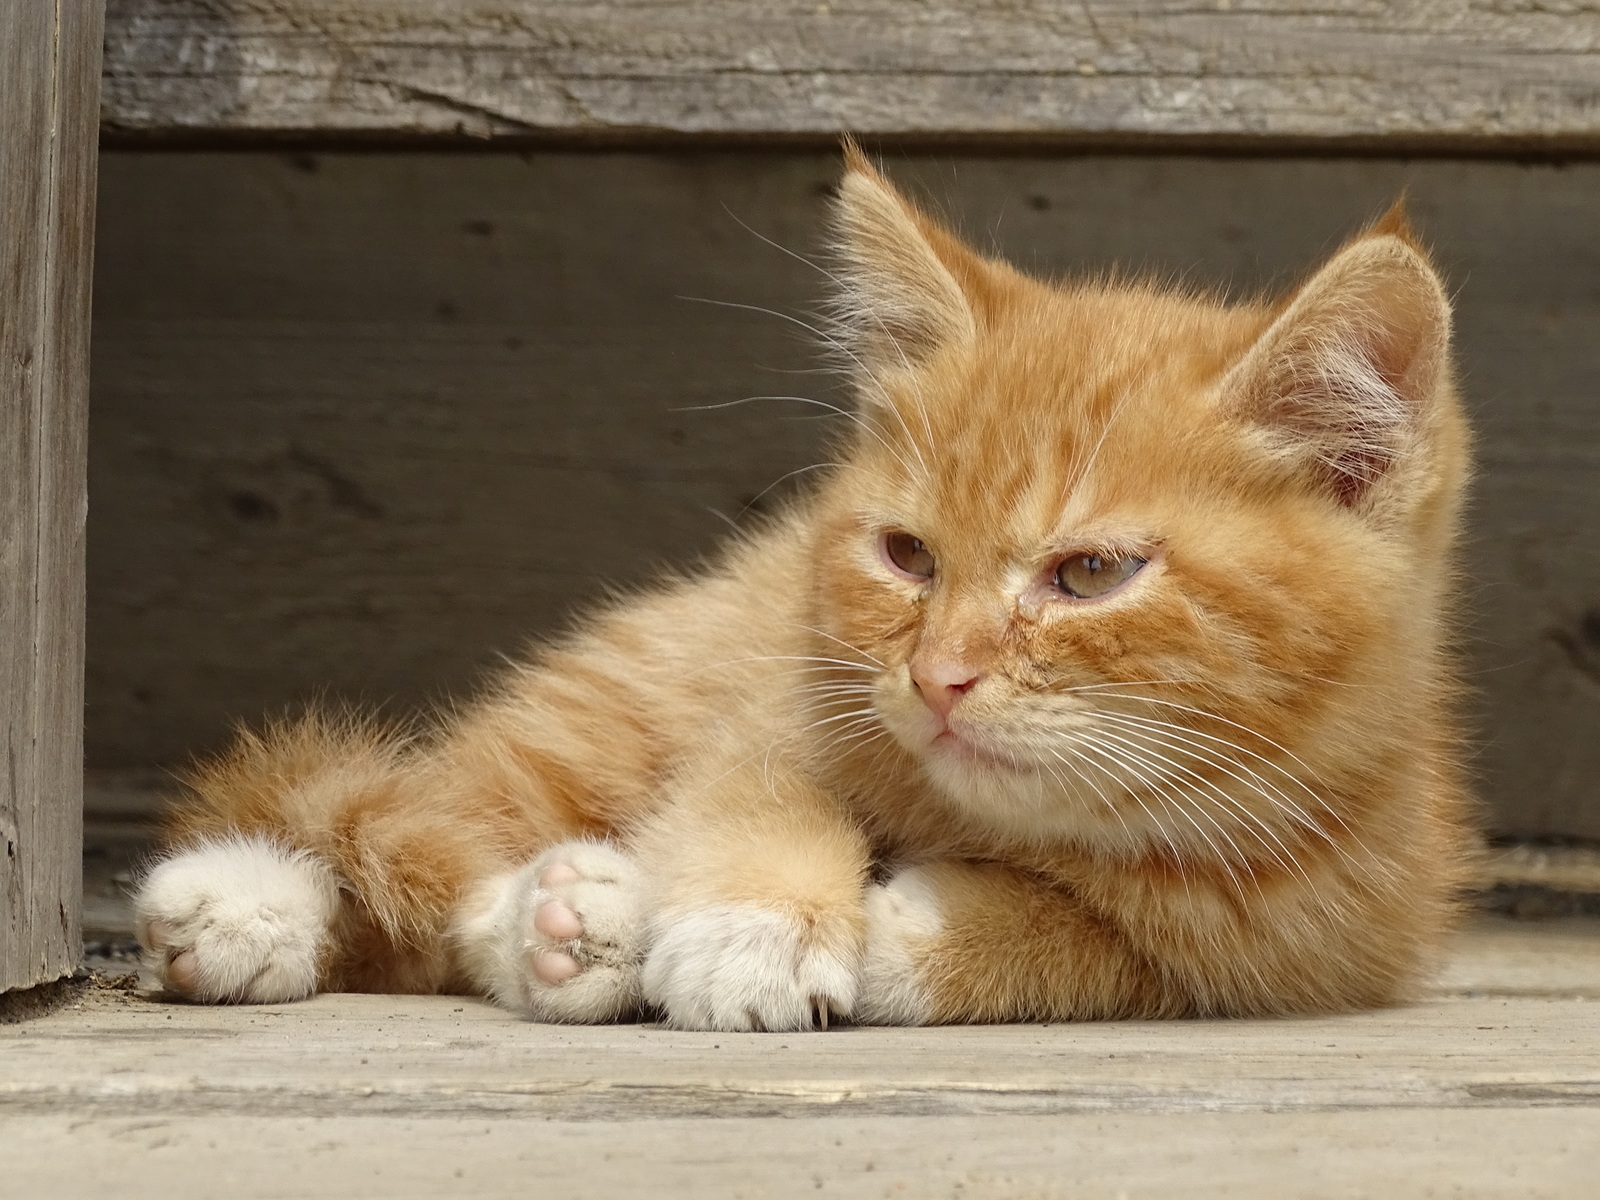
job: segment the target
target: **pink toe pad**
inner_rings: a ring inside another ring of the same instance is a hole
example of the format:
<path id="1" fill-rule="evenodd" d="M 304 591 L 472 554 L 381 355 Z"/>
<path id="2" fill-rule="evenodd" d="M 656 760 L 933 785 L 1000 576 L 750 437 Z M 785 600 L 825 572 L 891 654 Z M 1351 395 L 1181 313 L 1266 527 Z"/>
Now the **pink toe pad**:
<path id="1" fill-rule="evenodd" d="M 197 983 L 198 965 L 193 951 L 184 951 L 176 956 L 167 964 L 166 973 L 168 982 L 174 987 L 186 991 L 193 990 Z"/>
<path id="2" fill-rule="evenodd" d="M 539 879 L 539 886 L 544 887 L 557 886 L 577 881 L 580 877 L 579 873 L 571 866 L 563 862 L 555 862 L 548 866 L 542 873 Z"/>
<path id="3" fill-rule="evenodd" d="M 555 985 L 565 982 L 580 973 L 580 966 L 572 956 L 558 951 L 542 951 L 535 956 L 532 964 L 535 975 L 546 984 Z"/>
<path id="4" fill-rule="evenodd" d="M 534 925 L 538 931 L 548 937 L 558 939 L 572 939 L 581 936 L 584 928 L 581 919 L 568 905 L 559 900 L 551 900 L 540 906 L 535 914 Z"/>

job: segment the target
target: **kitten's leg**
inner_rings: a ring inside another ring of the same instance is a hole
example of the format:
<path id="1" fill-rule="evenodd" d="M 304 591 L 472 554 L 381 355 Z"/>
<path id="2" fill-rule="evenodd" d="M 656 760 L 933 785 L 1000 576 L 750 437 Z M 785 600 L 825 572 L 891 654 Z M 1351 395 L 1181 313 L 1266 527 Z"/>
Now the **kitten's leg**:
<path id="1" fill-rule="evenodd" d="M 468 986 L 446 936 L 460 900 L 478 880 L 525 857 L 530 850 L 570 833 L 532 794 L 520 804 L 498 803 L 484 783 L 450 763 L 359 722 L 312 717 L 259 734 L 241 734 L 229 753 L 196 770 L 189 795 L 171 816 L 172 852 L 141 883 L 136 899 L 140 939 L 155 970 L 172 990 L 203 1000 L 287 1000 L 326 990 L 414 992 L 459 991 Z"/>
<path id="2" fill-rule="evenodd" d="M 1297 871 L 1256 868 L 1246 904 L 1232 868 L 1194 863 L 1180 876 L 1167 865 L 1111 869 L 1097 864 L 1062 864 L 1081 881 L 1057 886 L 1034 874 L 996 864 L 939 861 L 906 868 L 867 895 L 868 932 L 860 1020 L 890 1024 L 1210 1015 L 1255 1015 L 1342 1010 L 1391 1002 L 1411 985 L 1450 900 L 1445 880 L 1420 889 L 1382 886 L 1400 874 L 1382 861 L 1302 854 Z M 1092 909 L 1077 895 L 1093 895 Z"/>
<path id="3" fill-rule="evenodd" d="M 578 840 L 552 846 L 523 868 L 484 880 L 466 900 L 453 932 L 460 956 L 475 985 L 502 1004 L 541 1021 L 592 1023 L 616 1020 L 636 1013 L 641 1001 L 640 968 L 643 955 L 641 879 L 632 859 L 608 843 Z"/>
<path id="4" fill-rule="evenodd" d="M 676 1027 L 738 1031 L 803 1029 L 853 1012 L 865 930 L 862 903 L 869 858 L 864 839 L 829 796 L 782 762 L 747 757 L 731 766 L 708 760 L 693 778 L 680 780 L 669 806 L 638 836 L 651 890 L 650 945 L 643 969 L 643 994 Z"/>
<path id="5" fill-rule="evenodd" d="M 200 843 L 163 861 L 148 874 L 136 900 L 136 925 L 146 964 L 168 989 L 194 999 L 212 1002 L 278 1002 L 302 999 L 316 991 L 321 961 L 329 949 L 329 933 L 339 903 L 338 890 L 329 868 L 307 852 L 290 850 L 267 839 L 238 836 Z"/>
<path id="6" fill-rule="evenodd" d="M 1122 934 L 1091 914 L 1068 893 L 1024 872 L 994 864 L 938 862 L 904 868 L 882 885 L 870 888 L 866 901 L 867 937 L 858 1019 L 865 1023 L 912 1025 L 944 1023 L 1171 1015 L 1175 1010 L 1153 970 Z"/>

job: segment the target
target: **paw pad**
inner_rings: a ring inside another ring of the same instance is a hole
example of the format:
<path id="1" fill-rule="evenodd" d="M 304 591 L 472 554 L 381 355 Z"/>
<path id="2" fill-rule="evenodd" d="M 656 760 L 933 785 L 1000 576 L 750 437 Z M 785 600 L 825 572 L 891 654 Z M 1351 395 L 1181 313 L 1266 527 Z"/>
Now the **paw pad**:
<path id="1" fill-rule="evenodd" d="M 534 920 L 535 929 L 547 937 L 560 940 L 572 940 L 581 937 L 584 931 L 583 923 L 574 910 L 561 899 L 552 899 L 538 906 Z M 542 878 L 540 882 L 541 889 L 547 889 L 550 885 Z"/>
<path id="2" fill-rule="evenodd" d="M 637 1010 L 640 1002 L 639 967 L 642 956 L 640 879 L 631 859 L 607 844 L 576 840 L 553 847 L 507 880 L 505 897 L 492 920 L 501 949 L 491 990 L 504 1002 L 542 1020 L 587 1023 L 613 1020 Z"/>
<path id="3" fill-rule="evenodd" d="M 266 840 L 237 837 L 203 844 L 159 863 L 144 879 L 135 902 L 136 921 L 147 967 L 172 991 L 195 1000 L 267 1003 L 305 998 L 316 990 L 319 960 L 338 901 L 337 890 L 326 867 L 306 853 L 291 851 Z"/>

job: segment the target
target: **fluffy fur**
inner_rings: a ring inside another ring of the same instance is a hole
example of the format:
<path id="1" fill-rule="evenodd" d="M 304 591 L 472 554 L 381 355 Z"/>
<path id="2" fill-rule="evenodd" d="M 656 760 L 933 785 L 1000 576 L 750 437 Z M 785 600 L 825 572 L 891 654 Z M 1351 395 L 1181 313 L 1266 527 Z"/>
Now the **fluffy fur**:
<path id="1" fill-rule="evenodd" d="M 229 837 L 204 841 L 152 870 L 142 884 L 136 931 L 150 964 L 176 987 L 195 998 L 210 1001 L 280 1002 L 302 999 L 316 992 L 321 960 L 329 948 L 329 930 L 339 903 L 335 881 L 327 867 L 313 856 L 260 839 Z"/>
<path id="2" fill-rule="evenodd" d="M 1469 851 L 1445 607 L 1469 441 L 1451 377 L 1448 299 L 1398 213 L 1356 237 L 1281 302 L 1232 304 L 1148 284 L 1042 282 L 978 255 L 907 202 L 853 149 L 838 199 L 839 348 L 852 372 L 857 404 L 836 466 L 808 498 L 697 577 L 618 605 L 500 679 L 493 693 L 420 737 L 320 715 L 242 736 L 230 754 L 198 769 L 173 821 L 171 853 L 139 897 L 142 936 L 170 985 L 202 999 L 282 999 L 320 989 L 479 991 L 543 1020 L 594 1021 L 653 1008 L 674 1025 L 726 1029 L 792 1029 L 836 1017 L 918 1023 L 1331 1011 L 1387 1003 L 1407 995 L 1438 950 Z M 1082 600 L 1057 587 L 1057 567 L 1085 553 L 1139 568 L 1106 595 Z M 231 933 L 227 945 L 285 959 L 242 965 L 215 933 L 249 907 L 298 915 L 294 937 Z M 897 569 L 888 532 L 919 538 L 932 577 Z"/>

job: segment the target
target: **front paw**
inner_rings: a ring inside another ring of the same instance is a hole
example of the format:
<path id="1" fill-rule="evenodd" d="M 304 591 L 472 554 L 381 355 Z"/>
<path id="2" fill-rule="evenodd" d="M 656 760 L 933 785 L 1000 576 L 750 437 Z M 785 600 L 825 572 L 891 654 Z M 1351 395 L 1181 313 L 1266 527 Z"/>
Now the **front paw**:
<path id="1" fill-rule="evenodd" d="M 751 905 L 725 905 L 662 919 L 643 969 L 644 997 L 663 1011 L 668 1023 L 676 1028 L 730 1031 L 787 1031 L 826 1027 L 830 1015 L 849 1016 L 857 1000 L 860 952 L 856 937 L 847 929 L 825 936 L 784 913 Z"/>
<path id="2" fill-rule="evenodd" d="M 605 843 L 574 840 L 551 847 L 522 869 L 490 881 L 455 933 L 471 973 L 498 1002 L 543 1022 L 604 1023 L 634 1014 L 640 1003 L 639 974 L 642 952 L 641 879 L 632 859 Z"/>
<path id="3" fill-rule="evenodd" d="M 928 983 L 933 948 L 944 925 L 936 890 L 926 870 L 911 866 L 898 872 L 886 884 L 869 888 L 866 901 L 867 941 L 857 1019 L 862 1024 L 893 1025 L 922 1025 L 933 1019 L 934 1007 Z"/>
<path id="4" fill-rule="evenodd" d="M 136 927 L 144 962 L 168 991 L 203 1002 L 275 1003 L 306 998 L 316 991 L 319 965 L 338 903 L 337 886 L 329 869 L 309 853 L 291 850 L 269 840 L 238 835 L 200 843 L 178 852 L 154 866 L 142 882 L 135 900 Z"/>

